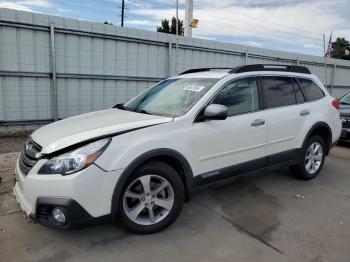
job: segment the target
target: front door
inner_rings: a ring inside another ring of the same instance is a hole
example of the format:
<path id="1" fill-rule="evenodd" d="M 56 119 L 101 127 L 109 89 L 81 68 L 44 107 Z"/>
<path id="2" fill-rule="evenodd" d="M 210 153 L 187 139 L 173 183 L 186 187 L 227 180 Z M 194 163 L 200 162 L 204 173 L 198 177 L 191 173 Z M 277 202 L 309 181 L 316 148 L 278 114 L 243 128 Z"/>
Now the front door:
<path id="1" fill-rule="evenodd" d="M 213 120 L 201 122 L 195 122 L 193 125 L 193 139 L 195 146 L 198 163 L 195 173 L 207 176 L 213 176 L 220 175 L 224 168 L 233 167 L 243 163 L 250 163 L 257 168 L 263 167 L 266 154 L 267 132 L 268 121 L 265 118 L 265 112 L 259 111 L 258 86 L 256 77 L 248 77 L 232 81 L 226 84 L 215 97 L 211 100 L 209 104 L 220 104 L 225 105 L 228 109 L 228 117 L 224 120 Z"/>

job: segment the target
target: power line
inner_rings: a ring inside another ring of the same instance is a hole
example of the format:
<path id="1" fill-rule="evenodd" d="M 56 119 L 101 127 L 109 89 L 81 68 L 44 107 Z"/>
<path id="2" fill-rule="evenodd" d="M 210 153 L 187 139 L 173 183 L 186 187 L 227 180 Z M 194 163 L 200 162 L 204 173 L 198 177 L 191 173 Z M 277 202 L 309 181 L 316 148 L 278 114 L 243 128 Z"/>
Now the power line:
<path id="1" fill-rule="evenodd" d="M 298 35 L 298 34 L 281 30 L 259 24 L 259 28 L 264 28 L 271 31 L 278 32 L 285 35 L 284 38 L 287 37 L 291 40 L 295 40 L 295 37 L 300 35 Z M 198 12 L 201 12 L 205 14 L 207 16 L 222 19 L 222 16 L 206 12 L 206 11 L 201 10 Z M 319 37 L 319 38 L 308 36 L 303 35 L 302 37 L 307 39 L 312 40 L 316 42 L 321 42 L 323 38 Z M 249 23 L 245 21 L 239 20 L 238 20 L 240 23 L 255 27 L 256 27 L 256 24 Z M 235 25 L 232 23 L 230 23 L 230 25 Z"/>
<path id="2" fill-rule="evenodd" d="M 240 12 L 236 11 L 230 9 L 229 11 L 232 13 L 235 13 L 239 15 L 244 16 L 251 19 L 258 20 L 265 23 L 272 24 L 273 24 L 287 28 L 289 28 L 297 31 L 300 32 L 300 31 L 317 36 L 319 39 L 319 35 L 311 31 L 306 30 L 302 29 L 287 25 L 280 23 L 275 22 L 273 21 L 260 18 L 255 17 L 250 15 L 244 14 Z M 213 7 L 213 8 L 210 9 L 215 9 L 221 11 L 223 11 L 223 9 L 221 9 Z M 201 11 L 201 9 L 197 9 L 200 11 Z"/>
<path id="3" fill-rule="evenodd" d="M 295 36 L 296 35 L 290 32 L 283 31 L 279 29 L 272 28 L 267 27 L 266 25 L 262 26 L 261 23 L 262 22 L 266 24 L 274 24 L 284 28 L 289 28 L 299 33 L 302 32 L 309 34 L 307 35 L 312 35 L 315 37 L 308 36 L 304 36 L 304 38 L 307 38 L 312 39 L 318 42 L 322 42 L 322 37 L 320 37 L 317 33 L 303 29 L 280 23 L 273 21 L 255 17 L 250 15 L 245 14 L 231 9 L 229 11 L 230 13 L 234 13 L 254 20 L 260 21 L 260 22 L 259 26 L 262 27 L 271 29 L 275 31 L 278 31 L 282 33 L 292 35 L 294 38 Z M 210 6 L 210 11 L 215 10 L 221 11 L 221 12 L 226 10 Z M 206 12 L 205 9 L 200 9 L 203 7 L 201 6 L 196 6 L 199 8 L 194 11 L 197 12 L 202 12 L 200 11 Z M 152 1 L 146 0 L 142 1 L 147 3 L 147 2 L 152 4 Z M 212 13 L 209 14 L 213 15 Z"/>

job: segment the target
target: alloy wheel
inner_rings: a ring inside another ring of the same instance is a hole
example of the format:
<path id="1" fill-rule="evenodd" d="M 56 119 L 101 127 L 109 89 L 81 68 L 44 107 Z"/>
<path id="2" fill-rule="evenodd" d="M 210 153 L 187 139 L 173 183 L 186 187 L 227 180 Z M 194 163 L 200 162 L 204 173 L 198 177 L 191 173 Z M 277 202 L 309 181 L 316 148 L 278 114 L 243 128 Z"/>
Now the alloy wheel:
<path id="1" fill-rule="evenodd" d="M 123 198 L 123 209 L 128 218 L 133 222 L 140 225 L 152 225 L 160 222 L 169 214 L 174 204 L 174 191 L 170 183 L 165 178 L 155 175 L 146 175 L 135 179 L 135 180 L 130 183 L 125 192 Z"/>
<path id="2" fill-rule="evenodd" d="M 313 173 L 317 172 L 321 165 L 323 160 L 323 150 L 322 145 L 318 142 L 313 142 L 309 147 L 306 153 L 305 158 L 305 167 L 306 171 L 310 174 L 315 174 Z"/>

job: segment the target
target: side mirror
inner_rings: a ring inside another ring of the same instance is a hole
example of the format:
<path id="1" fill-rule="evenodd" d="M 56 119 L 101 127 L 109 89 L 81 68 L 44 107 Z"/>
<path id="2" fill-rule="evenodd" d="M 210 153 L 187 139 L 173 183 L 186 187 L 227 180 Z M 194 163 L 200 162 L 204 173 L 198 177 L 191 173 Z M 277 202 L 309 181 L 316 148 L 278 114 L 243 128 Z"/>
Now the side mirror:
<path id="1" fill-rule="evenodd" d="M 114 106 L 113 107 L 113 108 L 122 109 L 124 108 L 124 103 L 121 103 L 117 104 Z"/>
<path id="2" fill-rule="evenodd" d="M 228 110 L 226 106 L 219 104 L 211 104 L 205 108 L 204 114 L 204 118 L 207 120 L 225 120 L 227 117 L 227 112 Z"/>

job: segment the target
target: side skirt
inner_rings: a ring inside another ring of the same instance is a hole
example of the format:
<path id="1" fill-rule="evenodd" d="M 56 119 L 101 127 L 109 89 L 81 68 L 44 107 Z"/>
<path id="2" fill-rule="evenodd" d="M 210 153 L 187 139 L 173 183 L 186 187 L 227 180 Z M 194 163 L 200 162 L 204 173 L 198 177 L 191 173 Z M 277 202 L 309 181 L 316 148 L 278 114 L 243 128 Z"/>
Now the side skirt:
<path id="1" fill-rule="evenodd" d="M 262 172 L 270 171 L 284 165 L 294 165 L 298 163 L 300 158 L 301 149 L 293 149 L 281 153 L 275 154 L 265 157 L 235 165 L 212 171 L 202 174 L 198 175 L 194 177 L 193 186 L 193 191 L 200 189 L 209 185 L 218 184 L 223 184 L 231 182 L 239 178 L 255 175 Z"/>

